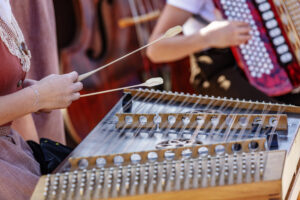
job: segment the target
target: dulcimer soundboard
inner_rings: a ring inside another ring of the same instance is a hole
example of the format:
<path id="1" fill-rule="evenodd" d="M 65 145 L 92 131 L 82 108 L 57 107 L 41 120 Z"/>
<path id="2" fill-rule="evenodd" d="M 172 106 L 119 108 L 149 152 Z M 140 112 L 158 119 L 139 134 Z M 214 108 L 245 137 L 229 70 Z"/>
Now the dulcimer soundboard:
<path id="1" fill-rule="evenodd" d="M 290 105 L 222 98 L 144 89 L 124 90 L 124 96 L 107 115 L 57 169 L 54 173 L 41 177 L 31 199 L 112 199 L 116 198 L 125 199 L 255 199 L 296 199 L 299 192 L 300 136 L 299 132 L 300 118 L 300 107 Z"/>

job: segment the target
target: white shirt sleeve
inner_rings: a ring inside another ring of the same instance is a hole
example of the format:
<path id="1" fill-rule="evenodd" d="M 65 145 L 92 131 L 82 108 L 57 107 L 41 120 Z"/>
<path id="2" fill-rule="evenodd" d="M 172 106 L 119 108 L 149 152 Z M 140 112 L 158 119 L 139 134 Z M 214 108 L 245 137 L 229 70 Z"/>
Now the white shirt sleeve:
<path id="1" fill-rule="evenodd" d="M 174 6 L 181 9 L 185 10 L 194 14 L 198 14 L 201 9 L 201 8 L 205 3 L 208 0 L 167 0 L 167 4 Z"/>

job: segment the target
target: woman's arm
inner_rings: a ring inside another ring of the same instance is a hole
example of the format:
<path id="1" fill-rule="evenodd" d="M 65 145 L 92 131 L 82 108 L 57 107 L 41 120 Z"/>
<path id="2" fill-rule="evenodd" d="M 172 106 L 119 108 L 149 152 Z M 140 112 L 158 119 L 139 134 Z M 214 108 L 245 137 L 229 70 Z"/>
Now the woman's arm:
<path id="1" fill-rule="evenodd" d="M 28 140 L 32 140 L 38 143 L 39 143 L 39 139 L 35 125 L 31 114 L 29 114 L 13 121 L 12 128 L 18 132 L 23 138 L 26 142 Z"/>
<path id="2" fill-rule="evenodd" d="M 147 55 L 151 61 L 156 62 L 168 62 L 178 60 L 187 56 L 191 54 L 205 49 L 214 47 L 218 48 L 222 48 L 240 44 L 246 42 L 250 37 L 249 33 L 250 29 L 249 25 L 243 22 L 214 21 L 196 33 L 188 36 L 183 35 L 171 38 L 165 39 L 161 41 L 154 45 L 150 46 L 147 50 Z M 162 35 L 170 28 L 177 25 L 183 25 L 185 22 L 192 14 L 186 11 L 173 6 L 167 4 L 164 9 L 158 21 L 150 38 L 150 42 L 156 39 Z"/>
<path id="3" fill-rule="evenodd" d="M 40 110 L 50 110 L 64 108 L 70 105 L 72 101 L 77 100 L 80 96 L 79 92 L 82 88 L 82 83 L 77 82 L 78 75 L 75 71 L 71 73 L 62 75 L 50 75 L 38 82 L 34 85 L 26 88 L 14 93 L 4 96 L 0 96 L 0 125 L 3 125 L 9 122 L 19 118 L 30 113 L 36 112 Z"/>

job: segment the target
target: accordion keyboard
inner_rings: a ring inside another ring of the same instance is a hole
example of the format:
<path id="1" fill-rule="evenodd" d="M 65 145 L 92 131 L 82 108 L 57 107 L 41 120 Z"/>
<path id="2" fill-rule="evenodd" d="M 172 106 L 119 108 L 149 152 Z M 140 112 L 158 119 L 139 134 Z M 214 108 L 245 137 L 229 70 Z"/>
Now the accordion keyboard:
<path id="1" fill-rule="evenodd" d="M 238 63 L 245 73 L 252 85 L 270 96 L 276 96 L 285 94 L 300 86 L 300 45 L 299 26 L 296 25 L 299 24 L 300 8 L 299 2 L 293 1 L 285 1 L 275 0 L 274 2 L 266 0 L 215 0 L 216 5 L 222 12 L 225 18 L 229 20 L 235 20 L 244 21 L 251 25 L 252 30 L 250 32 L 252 37 L 248 42 L 232 49 Z"/>

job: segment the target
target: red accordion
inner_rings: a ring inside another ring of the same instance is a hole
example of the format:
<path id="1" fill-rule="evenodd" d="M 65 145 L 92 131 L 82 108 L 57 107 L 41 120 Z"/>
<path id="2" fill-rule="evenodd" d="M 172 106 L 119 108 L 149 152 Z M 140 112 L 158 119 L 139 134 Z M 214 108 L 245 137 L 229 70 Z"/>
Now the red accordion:
<path id="1" fill-rule="evenodd" d="M 232 48 L 233 53 L 240 67 L 245 73 L 250 83 L 259 90 L 270 96 L 279 96 L 290 92 L 299 90 L 300 86 L 300 4 L 299 0 L 214 0 L 216 5 L 221 11 L 224 17 L 229 20 L 233 20 L 244 21 L 250 24 L 252 28 L 251 33 L 251 39 L 245 44 Z"/>

